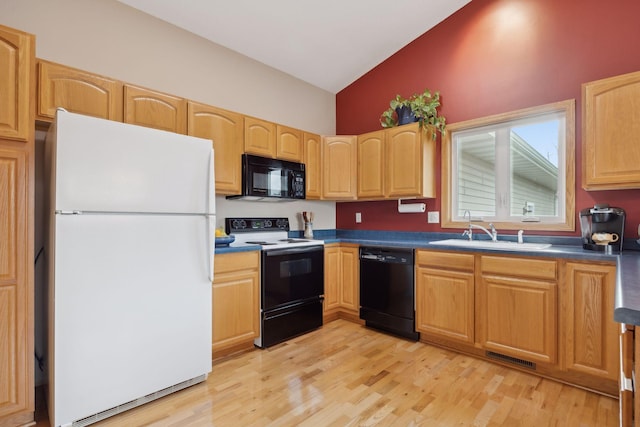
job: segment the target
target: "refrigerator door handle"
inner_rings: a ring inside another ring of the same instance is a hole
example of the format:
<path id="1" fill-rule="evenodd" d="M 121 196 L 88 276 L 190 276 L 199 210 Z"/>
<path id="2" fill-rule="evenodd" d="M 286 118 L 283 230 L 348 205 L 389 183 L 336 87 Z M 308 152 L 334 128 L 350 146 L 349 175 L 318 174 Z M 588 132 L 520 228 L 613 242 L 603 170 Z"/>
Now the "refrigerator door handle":
<path id="1" fill-rule="evenodd" d="M 55 210 L 55 212 L 53 213 L 60 215 L 79 215 L 83 213 L 82 211 L 75 210 L 71 211 L 61 210 Z"/>
<path id="2" fill-rule="evenodd" d="M 207 214 L 215 214 L 216 203 L 215 198 L 215 174 L 214 151 L 212 148 L 211 153 L 209 160 L 209 177 L 207 187 L 207 197 L 208 209 Z"/>
<path id="3" fill-rule="evenodd" d="M 214 271 L 214 267 L 215 227 L 215 215 L 207 215 L 207 251 L 208 257 L 209 281 L 213 283 Z"/>
<path id="4" fill-rule="evenodd" d="M 206 187 L 207 192 L 206 196 L 207 204 L 207 231 L 208 235 L 207 242 L 208 247 L 206 252 L 208 255 L 209 281 L 213 283 L 214 271 L 215 235 L 215 219 L 216 221 L 215 213 L 215 190 L 214 151 L 212 147 L 210 152 L 208 181 Z"/>

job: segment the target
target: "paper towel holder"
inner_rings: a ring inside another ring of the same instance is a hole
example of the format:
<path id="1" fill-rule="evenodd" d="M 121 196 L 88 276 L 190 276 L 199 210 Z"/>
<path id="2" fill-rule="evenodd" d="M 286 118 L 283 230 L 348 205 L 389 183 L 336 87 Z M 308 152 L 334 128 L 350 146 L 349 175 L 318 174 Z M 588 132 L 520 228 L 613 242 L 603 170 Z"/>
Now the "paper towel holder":
<path id="1" fill-rule="evenodd" d="M 398 212 L 401 213 L 418 213 L 425 212 L 426 210 L 426 204 L 424 203 L 414 203 L 402 204 L 402 200 L 407 200 L 405 199 L 398 199 Z"/>

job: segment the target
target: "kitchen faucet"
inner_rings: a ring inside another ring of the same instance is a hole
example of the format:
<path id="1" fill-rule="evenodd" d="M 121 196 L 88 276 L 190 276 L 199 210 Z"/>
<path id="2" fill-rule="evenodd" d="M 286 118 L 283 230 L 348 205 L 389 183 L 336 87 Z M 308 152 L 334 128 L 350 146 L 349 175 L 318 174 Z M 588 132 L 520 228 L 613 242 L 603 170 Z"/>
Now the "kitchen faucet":
<path id="1" fill-rule="evenodd" d="M 468 236 L 470 242 L 472 240 L 473 234 L 471 220 L 471 215 L 470 210 L 465 210 L 463 216 L 463 220 L 467 215 L 468 213 L 469 217 L 469 222 L 468 229 L 464 231 L 462 235 L 464 236 Z"/>
<path id="2" fill-rule="evenodd" d="M 471 242 L 473 235 L 473 228 L 479 229 L 483 231 L 488 234 L 493 242 L 497 242 L 497 237 L 498 233 L 492 222 L 489 225 L 491 231 L 484 227 L 480 225 L 472 224 L 471 221 L 471 214 L 469 210 L 465 210 L 463 216 L 463 220 L 467 215 L 469 216 L 468 229 L 463 232 L 462 236 L 467 236 Z"/>
<path id="3" fill-rule="evenodd" d="M 497 231 L 493 224 L 494 223 L 490 223 L 489 225 L 491 230 L 491 236 L 493 242 L 497 241 Z"/>
<path id="4" fill-rule="evenodd" d="M 479 229 L 483 231 L 488 235 L 490 236 L 492 241 L 495 242 L 497 241 L 497 231 L 492 223 L 490 223 L 489 226 L 491 230 L 490 232 L 487 228 L 486 228 L 482 226 L 474 224 L 469 224 L 470 227 Z"/>

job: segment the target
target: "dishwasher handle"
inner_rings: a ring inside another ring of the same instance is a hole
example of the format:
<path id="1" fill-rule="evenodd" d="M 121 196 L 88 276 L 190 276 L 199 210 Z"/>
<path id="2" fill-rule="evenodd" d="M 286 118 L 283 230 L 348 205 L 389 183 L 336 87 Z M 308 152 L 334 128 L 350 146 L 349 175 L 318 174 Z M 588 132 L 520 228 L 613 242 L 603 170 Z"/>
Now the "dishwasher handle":
<path id="1" fill-rule="evenodd" d="M 414 264 L 414 253 L 412 249 L 396 248 L 365 248 L 360 248 L 360 260 L 367 262 L 391 263 L 398 264 Z"/>

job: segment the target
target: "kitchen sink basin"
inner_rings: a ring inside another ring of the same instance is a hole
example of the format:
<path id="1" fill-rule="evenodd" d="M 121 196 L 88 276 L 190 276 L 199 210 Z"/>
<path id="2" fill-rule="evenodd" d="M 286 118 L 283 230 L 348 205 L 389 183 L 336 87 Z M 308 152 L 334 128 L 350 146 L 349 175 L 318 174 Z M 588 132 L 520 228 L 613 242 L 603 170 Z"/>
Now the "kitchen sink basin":
<path id="1" fill-rule="evenodd" d="M 546 243 L 533 243 L 529 242 L 525 243 L 519 243 L 511 241 L 496 241 L 496 242 L 489 240 L 473 240 L 471 241 L 463 239 L 448 239 L 429 242 L 430 244 L 435 245 L 454 246 L 459 247 L 485 249 L 513 251 L 522 251 L 545 250 L 553 245 Z"/>

